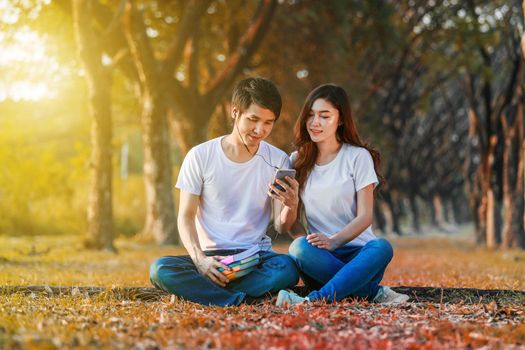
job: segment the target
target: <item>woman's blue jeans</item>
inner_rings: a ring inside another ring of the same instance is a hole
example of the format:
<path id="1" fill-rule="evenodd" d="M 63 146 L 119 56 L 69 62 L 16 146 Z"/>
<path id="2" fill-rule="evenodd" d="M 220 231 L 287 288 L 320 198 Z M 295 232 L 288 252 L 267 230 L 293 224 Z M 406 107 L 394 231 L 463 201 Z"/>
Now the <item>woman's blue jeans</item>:
<path id="1" fill-rule="evenodd" d="M 150 281 L 155 287 L 188 300 L 205 305 L 214 305 L 218 306 L 239 305 L 247 296 L 255 298 L 260 297 L 269 292 L 276 292 L 281 289 L 294 287 L 297 283 L 299 276 L 296 266 L 289 256 L 269 251 L 259 252 L 261 262 L 257 269 L 245 276 L 230 282 L 223 288 L 213 282 L 208 278 L 199 273 L 190 256 L 168 256 L 162 257 L 153 263 L 150 268 Z M 204 253 L 209 256 L 214 255 L 226 256 L 238 253 L 243 250 L 221 250 Z"/>
<path id="2" fill-rule="evenodd" d="M 304 236 L 294 240 L 289 248 L 289 254 L 298 266 L 305 284 L 314 290 L 308 296 L 311 301 L 322 299 L 329 301 L 338 301 L 349 296 L 363 297 L 372 300 L 376 295 L 380 287 L 379 284 L 383 277 L 384 272 L 393 255 L 392 245 L 386 240 L 381 238 L 369 241 L 363 246 L 343 246 L 331 252 L 327 250 L 317 248 L 308 242 Z"/>

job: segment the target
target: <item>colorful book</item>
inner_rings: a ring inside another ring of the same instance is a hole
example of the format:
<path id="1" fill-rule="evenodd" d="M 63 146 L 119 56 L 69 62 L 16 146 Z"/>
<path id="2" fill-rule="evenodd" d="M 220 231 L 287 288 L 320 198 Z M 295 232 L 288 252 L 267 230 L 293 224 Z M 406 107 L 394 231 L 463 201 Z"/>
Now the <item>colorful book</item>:
<path id="1" fill-rule="evenodd" d="M 255 270 L 255 267 L 251 267 L 253 268 L 250 268 L 232 273 L 225 276 L 230 280 L 233 280 L 244 276 Z"/>
<path id="2" fill-rule="evenodd" d="M 249 257 L 259 252 L 261 248 L 257 245 L 240 253 L 228 256 L 227 255 L 223 260 L 219 261 L 225 265 L 228 265 L 235 262 L 240 261 Z"/>
<path id="3" fill-rule="evenodd" d="M 230 270 L 224 270 L 223 268 L 219 268 L 219 271 L 226 275 L 253 267 L 257 265 L 258 265 L 259 261 L 258 254 L 255 259 L 251 259 L 248 262 L 234 266 L 228 265 L 230 268 Z"/>
<path id="4" fill-rule="evenodd" d="M 248 263 L 254 260 L 259 260 L 259 254 L 255 254 L 245 259 L 228 264 L 226 265 L 231 268 Z M 221 271 L 224 269 L 220 268 L 219 267 L 219 271 Z"/>

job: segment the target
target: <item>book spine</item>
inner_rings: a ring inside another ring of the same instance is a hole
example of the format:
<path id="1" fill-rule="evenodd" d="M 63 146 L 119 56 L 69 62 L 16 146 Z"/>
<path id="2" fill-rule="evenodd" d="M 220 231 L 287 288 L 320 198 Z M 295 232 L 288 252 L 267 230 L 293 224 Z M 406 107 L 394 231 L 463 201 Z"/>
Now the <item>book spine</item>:
<path id="1" fill-rule="evenodd" d="M 247 269 L 232 273 L 228 275 L 227 276 L 228 279 L 231 280 L 244 276 L 248 274 L 254 270 L 256 269 L 254 268 L 249 268 Z"/>
<path id="2" fill-rule="evenodd" d="M 246 263 L 232 267 L 231 268 L 230 270 L 225 270 L 222 268 L 217 269 L 223 273 L 223 274 L 227 275 L 233 273 L 233 272 L 242 270 L 258 265 L 259 261 L 259 259 L 252 259 L 252 260 Z"/>

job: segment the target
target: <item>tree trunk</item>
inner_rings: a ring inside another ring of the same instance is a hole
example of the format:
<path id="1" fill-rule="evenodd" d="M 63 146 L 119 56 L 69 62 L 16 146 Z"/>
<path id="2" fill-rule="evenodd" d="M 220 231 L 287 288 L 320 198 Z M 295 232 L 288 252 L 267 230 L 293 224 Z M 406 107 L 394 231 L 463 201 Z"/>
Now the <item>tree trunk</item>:
<path id="1" fill-rule="evenodd" d="M 520 183 L 522 187 L 522 191 L 521 202 L 524 207 L 525 207 L 525 139 L 521 142 L 521 179 Z M 525 248 L 525 232 L 521 232 L 520 239 L 522 248 Z M 521 217 L 521 227 L 525 227 L 525 208 L 524 209 L 523 214 Z M 525 5 L 525 0 L 524 2 L 524 7 Z M 525 33 L 524 36 L 525 38 Z"/>
<path id="2" fill-rule="evenodd" d="M 522 219 L 524 214 L 523 188 L 523 169 L 524 155 L 522 145 L 524 141 L 523 120 L 523 106 L 520 100 L 516 113 L 513 118 L 506 115 L 502 116 L 505 144 L 503 156 L 503 198 L 504 212 L 501 248 L 522 248 L 525 242 L 523 239 L 525 233 Z"/>
<path id="3" fill-rule="evenodd" d="M 416 234 L 420 234 L 421 232 L 420 217 L 419 208 L 415 194 L 411 193 L 409 196 L 410 210 L 411 208 L 412 218 L 412 225 L 414 230 Z"/>
<path id="4" fill-rule="evenodd" d="M 482 160 L 478 172 L 478 177 L 480 182 L 481 198 L 478 209 L 479 227 L 478 237 L 483 237 L 487 247 L 492 248 L 496 246 L 495 217 L 495 200 L 491 181 L 492 171 L 492 166 L 494 159 L 494 153 L 497 142 L 497 135 L 492 135 L 489 140 L 485 154 L 482 155 Z"/>
<path id="5" fill-rule="evenodd" d="M 490 228 L 494 230 L 493 234 L 495 242 L 495 247 L 499 247 L 502 241 L 503 213 L 503 162 L 505 143 L 502 125 L 501 124 L 501 120 L 505 117 L 502 115 L 498 124 L 497 135 L 498 142 L 494 150 L 493 160 L 491 163 L 492 168 L 491 171 L 492 174 L 491 179 L 491 190 L 494 198 L 493 205 L 493 209 L 490 213 L 493 217 L 493 226 Z"/>
<path id="6" fill-rule="evenodd" d="M 92 152 L 91 159 L 92 177 L 89 195 L 87 217 L 88 215 L 88 237 L 86 241 L 86 246 L 99 249 L 102 248 L 111 250 L 115 250 L 113 245 L 114 235 L 112 203 L 112 154 L 111 145 L 112 133 L 110 103 L 111 95 L 110 91 L 111 87 L 111 79 L 110 72 L 105 71 L 106 74 L 98 74 L 96 81 L 89 84 L 92 85 L 90 93 L 90 107 L 93 117 L 91 136 Z"/>
<path id="7" fill-rule="evenodd" d="M 516 193 L 514 197 L 515 208 L 513 217 L 512 218 L 512 223 L 511 230 L 512 236 L 509 240 L 509 248 L 518 248 L 525 249 L 525 228 L 523 222 L 523 218 L 525 210 L 525 207 L 523 199 L 523 195 L 520 193 Z"/>
<path id="8" fill-rule="evenodd" d="M 195 107 L 194 112 L 187 112 L 193 116 L 191 120 L 182 117 L 176 118 L 172 116 L 176 113 L 173 109 L 169 109 L 169 126 L 174 139 L 183 156 L 194 146 L 204 142 L 208 139 L 208 133 L 209 115 L 204 116 L 202 112 L 198 111 L 199 107 Z"/>
<path id="9" fill-rule="evenodd" d="M 394 202 L 391 194 L 389 190 L 385 190 L 383 195 L 385 202 L 387 205 L 391 213 L 392 219 L 392 231 L 396 234 L 400 236 L 403 234 L 399 224 L 400 215 L 398 207 L 396 206 Z"/>
<path id="10" fill-rule="evenodd" d="M 374 202 L 374 217 L 375 227 L 384 234 L 386 234 L 386 220 L 383 211 L 381 210 L 381 206 L 379 200 L 376 199 Z"/>
<path id="11" fill-rule="evenodd" d="M 464 167 L 465 188 L 469 206 L 474 223 L 476 243 L 480 244 L 484 243 L 486 238 L 485 233 L 485 217 L 484 210 L 482 213 L 483 194 L 481 182 L 481 165 L 477 164 L 474 160 L 477 155 L 481 137 L 478 130 L 479 119 L 474 108 L 473 87 L 469 78 L 467 86 L 471 88 L 466 91 L 470 95 L 471 105 L 468 111 L 469 128 L 468 135 L 468 144 Z"/>
<path id="12" fill-rule="evenodd" d="M 481 223 L 479 209 L 481 205 L 482 196 L 481 195 L 479 180 L 476 173 L 471 178 L 467 176 L 465 180 L 468 204 L 470 211 L 474 224 L 474 231 L 476 239 L 476 243 L 480 244 L 485 242 L 485 235 L 480 233 L 482 232 L 481 227 Z"/>
<path id="13" fill-rule="evenodd" d="M 497 244 L 495 214 L 495 208 L 496 208 L 494 192 L 492 188 L 490 188 L 486 195 L 486 244 L 488 248 L 496 248 Z"/>
<path id="14" fill-rule="evenodd" d="M 146 193 L 146 221 L 145 226 L 141 234 L 146 237 L 153 237 L 158 244 L 173 244 L 178 243 L 178 234 L 173 195 L 169 134 L 165 108 L 161 98 L 152 96 L 147 92 L 142 98 L 142 110 L 141 121 L 144 152 L 144 164 L 143 168 Z"/>
<path id="15" fill-rule="evenodd" d="M 147 35 L 143 19 L 133 2 L 127 2 L 123 22 L 126 37 L 137 73 L 140 87 L 137 91 L 141 101 L 141 116 L 142 138 L 144 150 L 144 163 L 143 167 L 146 195 L 146 221 L 141 236 L 149 238 L 153 237 L 158 244 L 178 243 L 177 224 L 173 198 L 172 175 L 170 156 L 170 144 L 167 117 L 168 86 L 165 78 L 160 76 L 160 70 Z"/>
<path id="16" fill-rule="evenodd" d="M 521 120 L 521 126 L 520 137 L 521 141 L 519 151 L 518 173 L 516 190 L 514 194 L 516 206 L 515 214 L 513 220 L 513 231 L 515 233 L 511 242 L 511 247 L 525 249 L 525 225 L 524 221 L 525 215 L 525 188 L 524 184 L 525 178 L 525 145 L 524 124 L 523 105 L 521 104 L 519 117 Z"/>
<path id="17" fill-rule="evenodd" d="M 449 199 L 444 199 L 444 197 L 441 197 L 442 201 L 442 208 L 443 218 L 443 222 L 448 224 L 452 223 L 451 216 L 451 200 Z"/>
<path id="18" fill-rule="evenodd" d="M 219 108 L 217 108 L 215 113 L 211 119 L 208 130 L 208 138 L 213 138 L 230 133 L 232 129 L 232 122 L 229 121 L 233 119 L 230 117 L 230 112 L 227 107 L 228 107 L 224 102 L 220 104 Z"/>
<path id="19" fill-rule="evenodd" d="M 512 174 L 513 171 L 511 161 L 513 151 L 513 140 L 515 132 L 514 128 L 508 129 L 506 126 L 506 122 L 504 127 L 505 135 L 505 145 L 503 157 L 503 211 L 504 209 L 503 218 L 502 241 L 502 248 L 509 248 L 511 244 L 513 233 L 512 231 L 513 227 L 513 218 L 515 209 L 513 203 L 513 193 L 512 189 L 514 181 Z"/>
<path id="20" fill-rule="evenodd" d="M 453 195 L 451 203 L 452 212 L 452 216 L 455 224 L 461 224 L 474 221 L 470 208 L 470 205 L 464 205 L 468 203 L 468 199 L 465 192 L 463 190 L 459 190 Z"/>
<path id="21" fill-rule="evenodd" d="M 444 210 L 444 204 L 441 197 L 442 196 L 436 195 L 433 198 L 433 200 L 436 216 L 437 227 L 442 228 L 442 227 L 444 220 L 443 212 Z"/>
<path id="22" fill-rule="evenodd" d="M 520 215 L 521 217 L 515 219 L 520 222 L 515 224 L 515 226 L 521 228 L 517 230 L 518 234 L 516 245 L 524 249 L 525 249 L 525 177 L 525 131 L 523 105 L 523 101 L 519 101 L 518 112 L 517 118 L 520 118 L 520 140 L 519 151 L 520 153 L 518 165 L 519 169 L 518 174 L 522 177 L 518 177 L 518 186 L 522 189 L 515 195 L 520 197 L 518 202 L 520 210 L 516 216 Z M 525 59 L 525 31 L 522 35 L 520 45 L 522 58 Z M 522 0 L 522 12 L 525 18 L 525 0 Z"/>
<path id="23" fill-rule="evenodd" d="M 427 204 L 429 216 L 429 222 L 431 226 L 435 227 L 439 227 L 439 225 L 437 219 L 436 209 L 433 197 L 431 197 L 427 200 Z"/>
<path id="24" fill-rule="evenodd" d="M 464 217 L 464 203 L 467 202 L 466 199 L 460 198 L 463 196 L 461 196 L 456 192 L 452 195 L 451 202 L 451 207 L 452 215 L 454 223 L 458 225 L 461 224 L 466 221 Z"/>
<path id="25" fill-rule="evenodd" d="M 89 97 L 89 108 L 92 119 L 91 139 L 92 149 L 90 165 L 91 169 L 91 181 L 88 201 L 87 216 L 87 236 L 84 245 L 89 248 L 115 250 L 113 243 L 114 237 L 112 202 L 112 156 L 111 143 L 112 137 L 111 114 L 111 71 L 103 66 L 101 62 L 102 52 L 93 33 L 95 29 L 90 21 L 92 9 L 90 2 L 82 0 L 75 0 L 73 4 L 74 10 L 74 21 L 77 45 L 80 58 L 85 68 Z"/>

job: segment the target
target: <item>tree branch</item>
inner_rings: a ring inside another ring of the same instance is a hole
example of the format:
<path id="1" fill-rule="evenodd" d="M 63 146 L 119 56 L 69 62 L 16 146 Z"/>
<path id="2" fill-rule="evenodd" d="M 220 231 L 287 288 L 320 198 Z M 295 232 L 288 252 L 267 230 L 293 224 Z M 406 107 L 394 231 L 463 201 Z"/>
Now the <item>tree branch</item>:
<path id="1" fill-rule="evenodd" d="M 175 68 L 176 68 L 182 58 L 184 48 L 187 42 L 192 35 L 192 31 L 199 20 L 203 13 L 208 7 L 211 1 L 212 0 L 192 0 L 187 4 L 176 36 L 173 40 L 167 52 L 166 57 L 163 62 L 163 71 L 166 75 L 171 77 Z"/>
<path id="2" fill-rule="evenodd" d="M 156 86 L 159 81 L 158 63 L 154 56 L 153 50 L 150 42 L 147 36 L 142 16 L 135 7 L 133 0 L 127 2 L 123 20 L 124 33 L 133 57 L 133 60 L 138 73 L 138 78 L 145 87 L 151 91 L 155 91 Z"/>
<path id="3" fill-rule="evenodd" d="M 262 0 L 252 23 L 241 38 L 237 50 L 229 57 L 223 70 L 210 84 L 210 88 L 205 95 L 206 103 L 214 105 L 224 92 L 230 85 L 242 68 L 244 68 L 256 50 L 268 28 L 277 6 L 277 0 Z"/>
<path id="4" fill-rule="evenodd" d="M 506 106 L 510 104 L 512 100 L 515 95 L 515 91 L 517 87 L 518 76 L 522 62 L 522 56 L 517 55 L 513 61 L 513 65 L 510 78 L 505 90 L 504 94 L 499 95 L 494 104 L 493 110 L 495 111 L 495 117 L 500 118 L 502 113 Z"/>
<path id="5" fill-rule="evenodd" d="M 199 49 L 200 31 L 200 27 L 198 22 L 197 26 L 194 32 L 193 36 L 189 45 L 186 59 L 187 63 L 188 81 L 188 87 L 192 90 L 191 95 L 199 96 L 199 69 L 198 65 L 199 61 Z"/>

